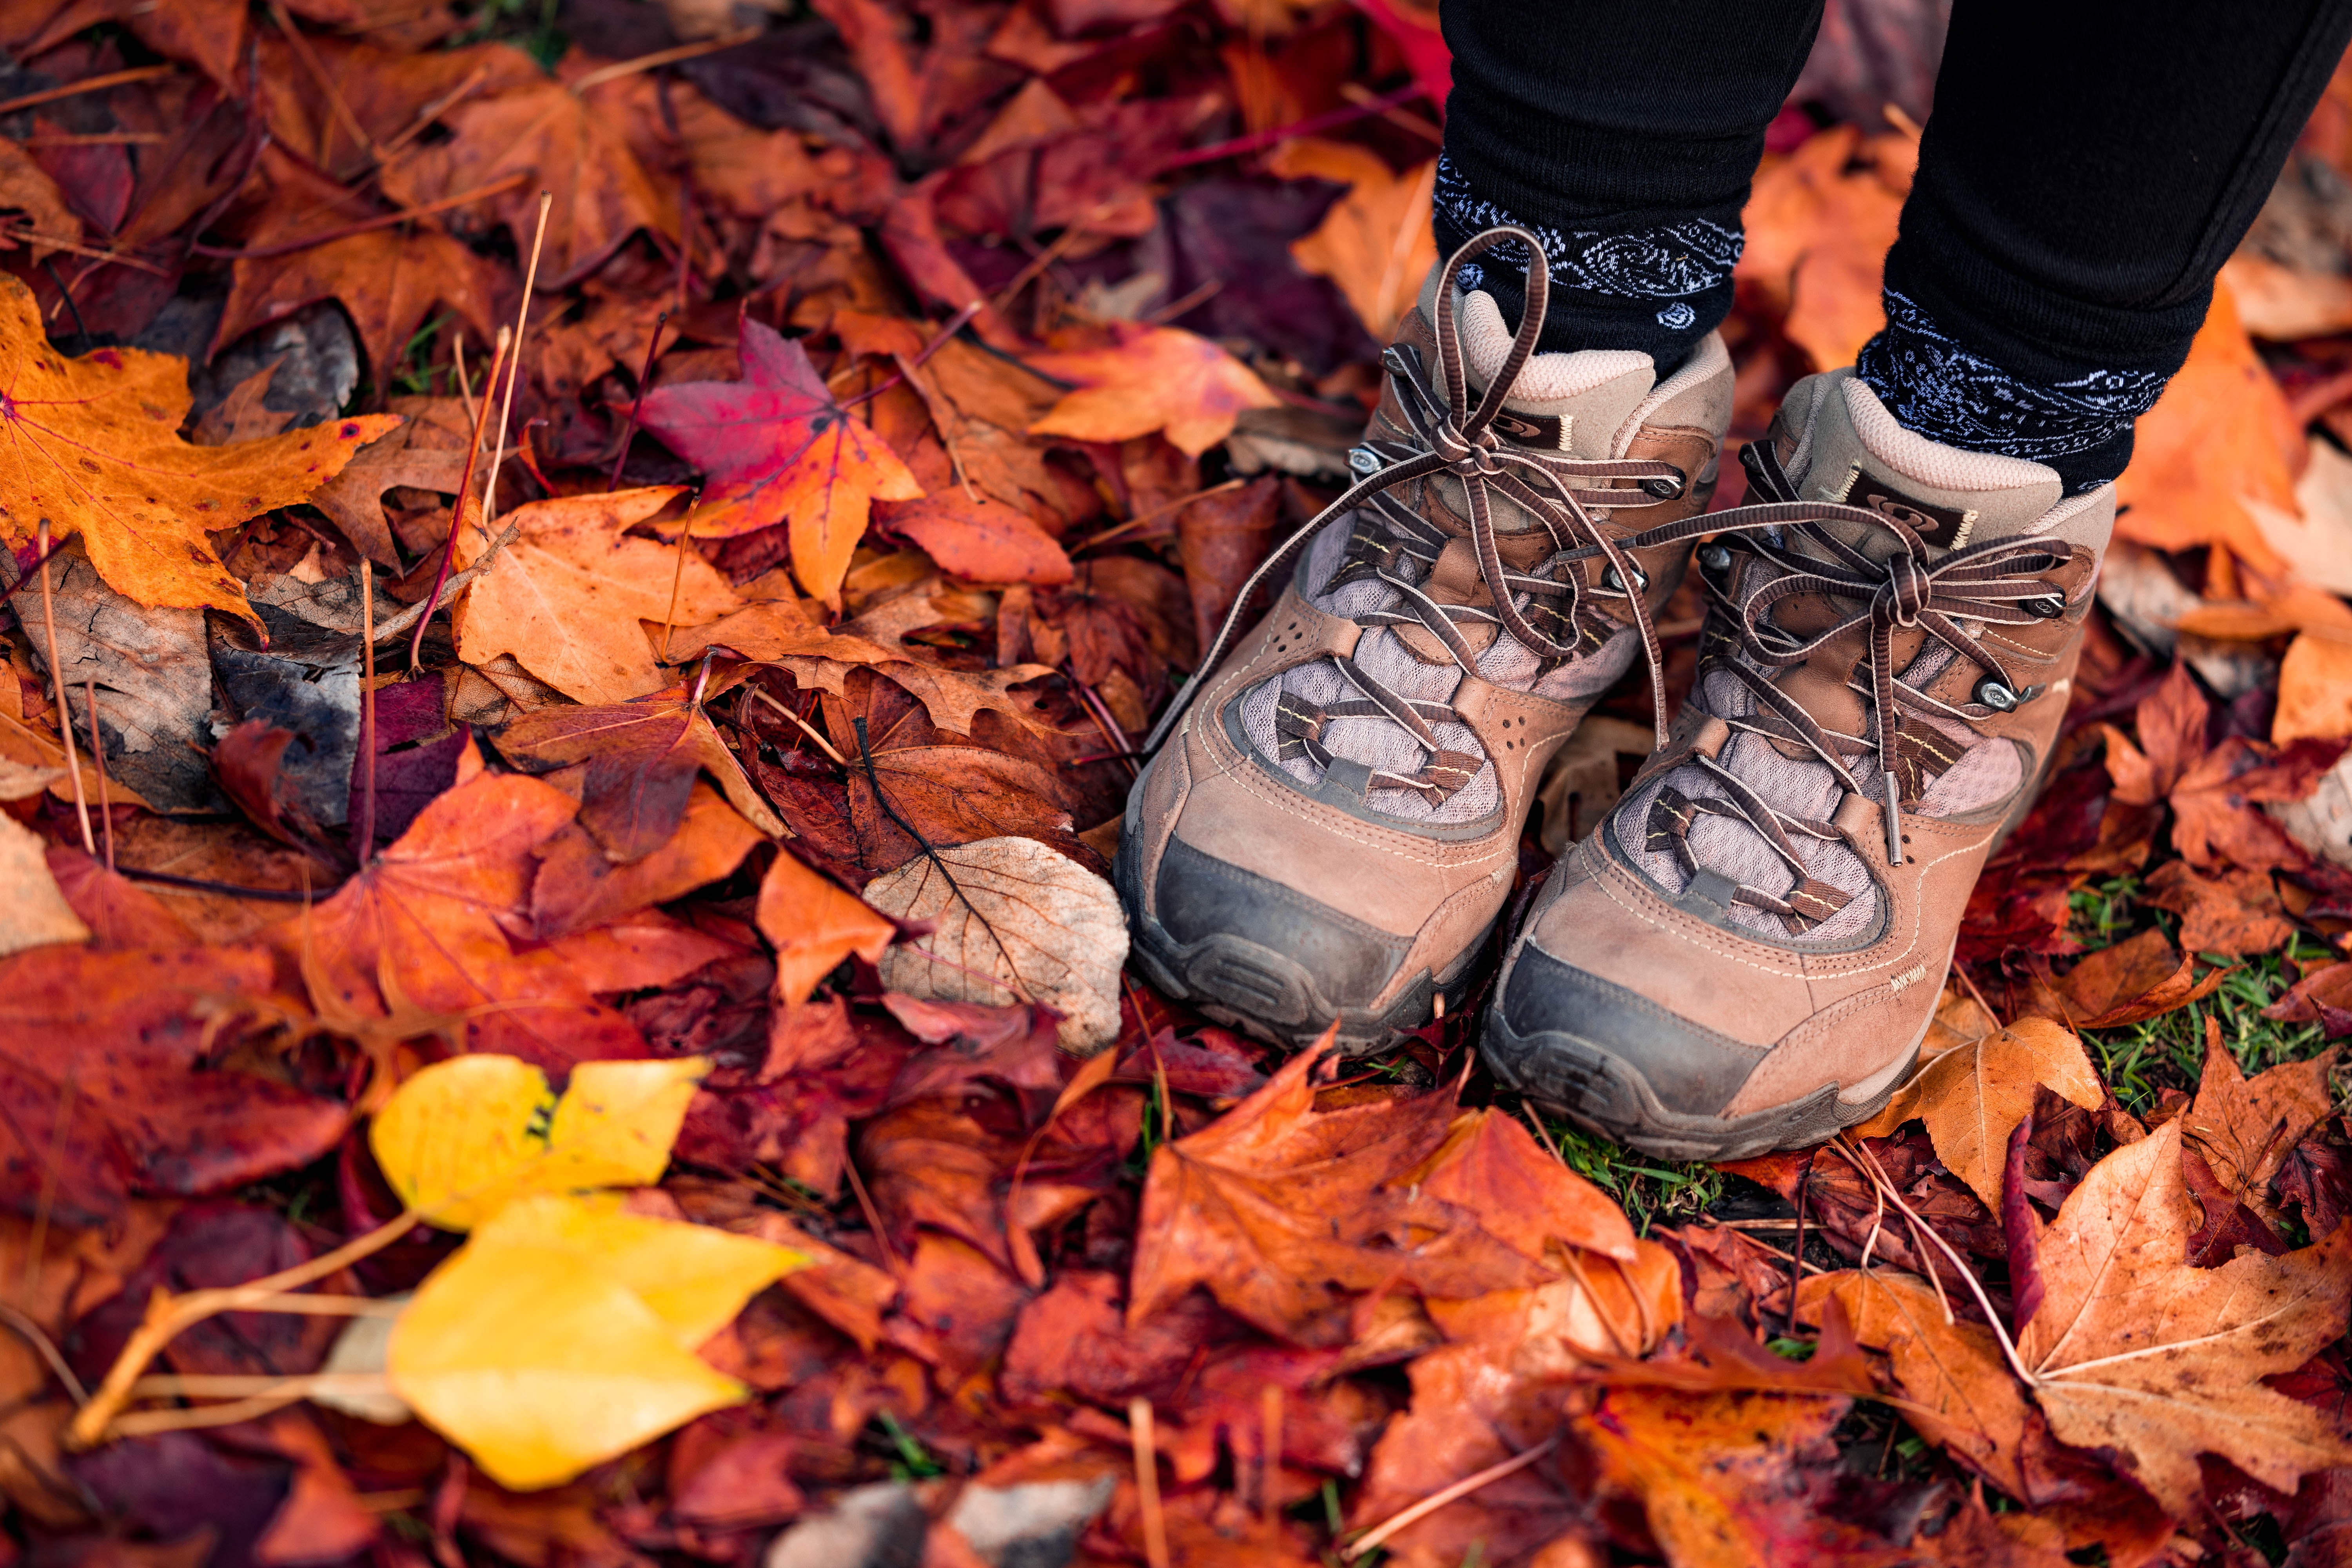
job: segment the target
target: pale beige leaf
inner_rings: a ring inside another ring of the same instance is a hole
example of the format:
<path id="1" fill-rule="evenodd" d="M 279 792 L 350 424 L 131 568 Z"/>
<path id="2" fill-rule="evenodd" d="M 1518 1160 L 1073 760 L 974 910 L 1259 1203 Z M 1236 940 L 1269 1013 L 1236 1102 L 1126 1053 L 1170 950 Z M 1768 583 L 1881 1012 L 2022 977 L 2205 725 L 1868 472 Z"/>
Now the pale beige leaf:
<path id="1" fill-rule="evenodd" d="M 48 868 L 42 841 L 12 817 L 0 813 L 0 957 L 42 945 L 89 941 L 91 933 L 68 904 Z"/>
<path id="2" fill-rule="evenodd" d="M 866 886 L 864 900 L 890 915 L 935 921 L 933 934 L 891 947 L 883 956 L 879 970 L 885 985 L 913 996 L 999 1004 L 1025 999 L 1049 1005 L 1064 1015 L 1058 1039 L 1065 1049 L 1091 1054 L 1118 1035 L 1118 976 L 1129 946 L 1124 914 L 1109 883 L 1035 839 L 997 837 L 919 856 Z"/>
<path id="3" fill-rule="evenodd" d="M 2102 1084 L 2075 1037 L 2050 1020 L 2028 1016 L 1999 1033 L 1951 1048 L 1934 1058 L 1891 1100 L 1879 1116 L 1853 1130 L 1863 1136 L 1885 1136 L 1913 1118 L 1923 1119 L 1938 1157 L 1997 1213 L 2000 1205 L 2001 1173 L 2011 1133 L 2032 1108 L 2036 1085 L 2045 1085 L 2076 1105 L 2094 1110 L 2103 1102 Z"/>
<path id="4" fill-rule="evenodd" d="M 2020 1353 L 2036 1380 L 2035 1395 L 2058 1438 L 2078 1447 L 2114 1447 L 2127 1456 L 2133 1477 L 2178 1518 L 2189 1515 L 2201 1490 L 2199 1454 L 2218 1453 L 2268 1486 L 2291 1493 L 2309 1471 L 2352 1464 L 2352 1448 L 2321 1411 L 2264 1387 L 2262 1378 L 2293 1370 L 2341 1333 L 2352 1291 L 2352 1227 L 2339 1226 L 2324 1243 L 2279 1258 L 2249 1251 L 2216 1269 L 2197 1269 L 2185 1264 L 2192 1206 L 2180 1166 L 2181 1126 L 2178 1117 L 2141 1142 L 2117 1149 L 2094 1167 L 2042 1236 L 2038 1256 L 2047 1295 L 2020 1338 Z"/>
<path id="5" fill-rule="evenodd" d="M 715 619 L 738 609 L 740 600 L 698 552 L 627 535 L 628 529 L 654 516 L 683 491 L 677 487 L 651 488 L 555 499 L 519 507 L 503 520 L 521 531 L 469 590 L 458 616 L 460 658 L 475 666 L 510 653 L 534 676 L 585 704 L 612 704 L 648 694 L 670 683 L 640 622 L 668 619 L 675 581 L 677 623 L 690 626 Z M 459 562 L 467 564 L 481 548 L 469 529 L 460 531 Z"/>

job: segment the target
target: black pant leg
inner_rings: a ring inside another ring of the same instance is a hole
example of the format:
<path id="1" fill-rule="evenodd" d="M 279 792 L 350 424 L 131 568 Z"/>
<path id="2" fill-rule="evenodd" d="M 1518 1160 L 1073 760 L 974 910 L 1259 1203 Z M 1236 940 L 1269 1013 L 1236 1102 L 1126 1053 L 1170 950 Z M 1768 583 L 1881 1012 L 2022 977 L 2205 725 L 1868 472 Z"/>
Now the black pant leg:
<path id="1" fill-rule="evenodd" d="M 1821 0 L 1443 0 L 1440 20 L 1454 62 L 1433 222 L 1442 255 L 1495 223 L 1512 222 L 1537 234 L 1549 257 L 1552 285 L 1543 347 L 1636 349 L 1675 363 L 1720 322 L 1731 306 L 1731 269 L 1741 249 L 1740 216 L 1768 129 L 1801 71 L 1821 20 Z M 1518 288 L 1508 256 L 1497 255 L 1478 285 L 1500 296 L 1507 316 L 1517 317 Z"/>
<path id="2" fill-rule="evenodd" d="M 1938 439 L 2051 462 L 2078 486 L 2119 473 L 2130 451 L 2130 425 L 2180 364 L 2209 306 L 2214 277 L 2253 219 L 2352 35 L 2352 0 L 1958 0 L 1917 173 L 1886 268 L 1890 329 L 1864 352 L 1861 369 L 1903 422 Z"/>

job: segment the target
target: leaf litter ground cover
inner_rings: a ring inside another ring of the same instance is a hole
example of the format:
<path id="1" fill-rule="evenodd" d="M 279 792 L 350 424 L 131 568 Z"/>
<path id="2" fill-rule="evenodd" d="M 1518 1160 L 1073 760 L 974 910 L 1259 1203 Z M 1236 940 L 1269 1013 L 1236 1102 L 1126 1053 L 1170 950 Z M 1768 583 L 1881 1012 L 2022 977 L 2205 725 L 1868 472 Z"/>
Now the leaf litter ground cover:
<path id="1" fill-rule="evenodd" d="M 1107 873 L 1137 745 L 1269 546 L 1344 486 L 1384 341 L 1432 259 L 1426 216 L 1448 63 L 1425 10 L 1273 0 L 815 0 L 806 11 L 685 1 L 11 0 L 0 5 L 0 521 L 9 671 L 0 681 L 0 1566 L 328 1564 L 1540 1563 L 2334 1563 L 2352 1539 L 2352 1134 L 2336 1045 L 2352 1028 L 2352 313 L 2336 170 L 2352 171 L 2352 75 L 2329 94 L 2139 445 L 2063 741 L 2037 805 L 1977 888 L 1922 1070 L 1879 1118 L 1828 1145 L 1716 1168 L 1654 1163 L 1534 1114 L 1476 1067 L 1474 1006 L 1375 1060 L 1275 1053 L 1187 1013 L 1131 973 Z M 1878 325 L 1878 267 L 1909 178 L 1933 38 L 1829 28 L 1758 178 L 1730 339 L 1747 438 L 1797 374 L 1847 360 Z M 1576 738 L 1524 843 L 1520 892 L 1608 805 L 1646 745 L 1648 693 L 1628 686 Z M 1690 680 L 1696 600 L 1668 614 L 1672 671 Z"/>

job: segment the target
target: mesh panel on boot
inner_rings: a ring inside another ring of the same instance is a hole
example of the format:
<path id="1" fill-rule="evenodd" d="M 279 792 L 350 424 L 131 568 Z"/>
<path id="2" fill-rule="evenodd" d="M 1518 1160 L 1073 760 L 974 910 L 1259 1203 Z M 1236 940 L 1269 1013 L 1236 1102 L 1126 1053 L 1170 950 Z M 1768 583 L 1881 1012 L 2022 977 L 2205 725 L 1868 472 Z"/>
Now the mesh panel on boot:
<path id="1" fill-rule="evenodd" d="M 1506 631 L 1499 630 L 1475 661 L 1480 677 L 1499 688 L 1533 691 L 1559 700 L 1580 700 L 1599 694 L 1631 666 L 1639 639 L 1622 630 L 1598 654 L 1562 665 L 1536 679 L 1541 659 Z M 1275 708 L 1285 690 L 1319 706 L 1361 695 L 1328 659 L 1318 659 L 1254 686 L 1242 700 L 1242 725 L 1253 746 L 1270 760 L 1278 756 Z M 1450 701 L 1462 675 L 1451 658 L 1434 664 L 1422 661 L 1388 628 L 1370 628 L 1360 637 L 1352 659 L 1367 675 L 1408 699 Z M 1348 515 L 1330 522 L 1310 545 L 1304 582 L 1315 585 L 1308 601 L 1327 614 L 1347 618 L 1397 605 L 1402 595 L 1376 579 L 1360 579 L 1327 593 L 1320 588 L 1339 569 L 1354 519 Z M 1403 727 L 1383 718 L 1334 718 L 1322 737 L 1330 752 L 1374 769 L 1410 776 L 1426 761 L 1422 746 Z M 1374 811 L 1410 822 L 1451 825 L 1478 820 L 1499 808 L 1502 794 L 1494 766 L 1486 762 L 1467 784 L 1436 806 L 1413 791 L 1375 788 L 1366 801 Z M 1439 721 L 1432 726 L 1443 746 L 1484 756 L 1475 732 L 1464 725 Z M 1324 770 L 1308 757 L 1296 756 L 1276 764 L 1309 789 L 1318 784 Z M 1406 559 L 1395 574 L 1417 584 L 1425 574 L 1420 563 Z M 1531 597 L 1523 594 L 1517 601 L 1524 611 Z"/>
<path id="2" fill-rule="evenodd" d="M 1727 916 L 1736 924 L 1779 942 L 1839 943 L 1864 933 L 1876 920 L 1876 892 L 1864 862 L 1842 841 L 1826 841 L 1791 832 L 1796 855 L 1811 877 L 1853 896 L 1845 907 L 1800 937 L 1792 937 L 1780 915 L 1735 904 Z M 1817 762 L 1790 760 L 1763 735 L 1740 732 L 1726 744 L 1716 761 L 1773 806 L 1790 815 L 1823 822 L 1835 811 L 1842 790 L 1830 768 Z M 1669 784 L 1692 799 L 1726 797 L 1726 791 L 1708 771 L 1693 763 L 1653 777 L 1630 793 L 1611 821 L 1619 847 L 1660 886 L 1679 895 L 1690 879 L 1674 853 L 1646 848 L 1645 831 L 1652 804 Z M 1783 895 L 1797 883 L 1795 876 L 1763 836 L 1736 819 L 1708 815 L 1693 823 L 1688 840 L 1700 864 L 1759 890 Z M 1717 670 L 1709 675 L 1689 700 L 1703 711 L 1728 719 L 1747 718 L 1753 712 L 1753 698 L 1734 676 Z"/>

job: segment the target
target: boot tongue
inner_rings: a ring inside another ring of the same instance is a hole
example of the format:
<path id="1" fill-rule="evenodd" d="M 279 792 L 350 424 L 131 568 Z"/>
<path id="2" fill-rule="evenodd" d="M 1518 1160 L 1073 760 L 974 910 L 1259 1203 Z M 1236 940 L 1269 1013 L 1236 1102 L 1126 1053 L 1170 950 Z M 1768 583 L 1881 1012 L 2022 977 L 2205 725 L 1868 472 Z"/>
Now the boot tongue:
<path id="1" fill-rule="evenodd" d="M 2055 469 L 2022 459 L 1967 451 L 1930 440 L 1901 426 L 1870 387 L 1849 371 L 1838 371 L 1791 391 L 1811 390 L 1811 405 L 1790 475 L 1801 498 L 1868 508 L 1909 524 L 1937 553 L 2028 531 L 2062 500 L 2063 484 Z M 1876 556 L 1895 548 L 1893 537 L 1879 530 L 1856 528 L 1839 536 Z"/>
<path id="2" fill-rule="evenodd" d="M 1494 425 L 1497 433 L 1518 446 L 1579 458 L 1603 458 L 1613 456 L 1616 438 L 1630 415 L 1647 398 L 1657 382 L 1652 357 L 1634 351 L 1594 351 L 1536 353 L 1522 369 Z M 1514 336 L 1491 295 L 1478 291 L 1456 296 L 1456 319 L 1462 336 L 1472 405 L 1506 363 Z"/>

